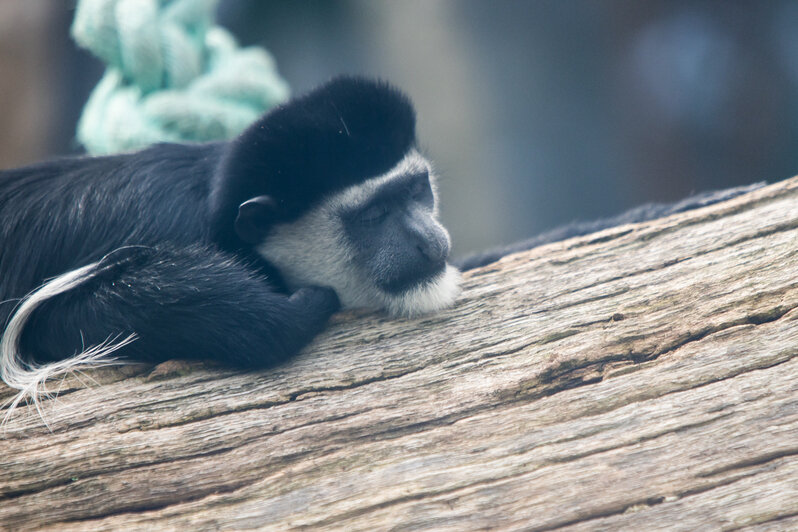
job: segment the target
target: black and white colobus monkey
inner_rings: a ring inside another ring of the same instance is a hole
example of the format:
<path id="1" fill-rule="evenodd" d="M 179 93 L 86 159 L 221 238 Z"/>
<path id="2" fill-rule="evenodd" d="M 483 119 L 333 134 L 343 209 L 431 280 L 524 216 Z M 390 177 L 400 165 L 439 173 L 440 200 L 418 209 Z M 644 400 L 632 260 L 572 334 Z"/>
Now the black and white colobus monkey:
<path id="1" fill-rule="evenodd" d="M 384 83 L 341 77 L 268 113 L 233 141 L 197 145 L 160 144 L 136 153 L 111 156 L 67 158 L 0 173 L 0 325 L 6 325 L 0 343 L 0 378 L 19 391 L 11 407 L 28 395 L 36 400 L 40 385 L 49 377 L 81 366 L 101 364 L 112 356 L 156 362 L 172 358 L 211 358 L 236 367 L 265 367 L 287 359 L 310 341 L 340 306 L 384 309 L 394 315 L 414 315 L 450 306 L 458 293 L 459 271 L 447 263 L 450 241 L 438 220 L 434 176 L 430 163 L 416 149 L 414 108 L 404 95 Z M 762 183 L 699 195 L 672 205 L 646 205 L 610 219 L 567 225 L 526 241 L 460 260 L 460 269 L 479 267 L 512 252 L 625 223 L 639 222 L 723 200 L 759 187 Z"/>
<path id="2" fill-rule="evenodd" d="M 66 158 L 0 173 L 0 324 L 7 324 L 0 345 L 0 375 L 7 384 L 33 396 L 44 379 L 82 365 L 101 362 L 110 355 L 155 362 L 173 358 L 212 358 L 237 367 L 265 367 L 290 357 L 311 340 L 340 306 L 384 309 L 394 315 L 414 315 L 450 306 L 458 293 L 459 272 L 447 262 L 450 246 L 449 234 L 438 221 L 433 169 L 416 148 L 414 109 L 406 96 L 384 83 L 353 78 L 339 78 L 265 115 L 233 141 L 206 144 L 160 144 L 135 153 L 110 156 Z"/>

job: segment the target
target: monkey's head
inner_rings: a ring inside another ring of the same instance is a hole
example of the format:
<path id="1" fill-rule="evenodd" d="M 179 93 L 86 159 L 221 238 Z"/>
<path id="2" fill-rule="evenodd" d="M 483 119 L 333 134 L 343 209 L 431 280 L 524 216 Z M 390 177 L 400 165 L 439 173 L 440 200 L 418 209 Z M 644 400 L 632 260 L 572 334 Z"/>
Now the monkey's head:
<path id="1" fill-rule="evenodd" d="M 452 304 L 459 291 L 459 272 L 448 263 L 450 237 L 439 221 L 434 170 L 416 147 L 414 110 L 407 97 L 385 83 L 349 78 L 338 78 L 305 96 L 292 101 L 270 113 L 230 144 L 216 181 L 213 197 L 218 219 L 233 231 L 226 236 L 252 248 L 279 271 L 289 290 L 312 285 L 333 287 L 344 307 L 382 308 L 395 315 L 415 315 L 440 309 Z"/>

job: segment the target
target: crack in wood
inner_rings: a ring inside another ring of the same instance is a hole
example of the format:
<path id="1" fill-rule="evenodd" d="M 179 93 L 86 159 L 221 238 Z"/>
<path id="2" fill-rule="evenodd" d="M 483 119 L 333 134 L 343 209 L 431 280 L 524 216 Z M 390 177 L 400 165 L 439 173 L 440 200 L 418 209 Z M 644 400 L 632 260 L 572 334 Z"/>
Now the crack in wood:
<path id="1" fill-rule="evenodd" d="M 723 532 L 732 532 L 744 529 L 749 529 L 753 526 L 762 525 L 770 523 L 777 523 L 794 517 L 798 517 L 798 511 L 776 515 L 772 518 L 768 518 L 760 520 L 753 520 L 744 524 L 728 526 L 723 528 Z M 785 528 L 784 530 L 790 530 Z"/>
<path id="2" fill-rule="evenodd" d="M 655 496 L 615 505 L 602 510 L 590 512 L 573 519 L 563 520 L 556 523 L 538 527 L 530 527 L 528 532 L 545 532 L 575 525 L 584 524 L 594 521 L 624 514 L 631 511 L 638 511 L 646 507 L 650 508 L 662 504 L 667 504 L 669 497 L 675 497 L 679 500 L 732 484 L 746 477 L 739 477 L 729 478 L 705 484 L 699 487 L 674 494 Z"/>
<path id="3" fill-rule="evenodd" d="M 231 484 L 224 486 L 215 486 L 201 493 L 180 499 L 176 499 L 161 503 L 154 503 L 146 505 L 139 505 L 121 506 L 111 511 L 89 515 L 83 515 L 72 518 L 66 518 L 50 524 L 51 525 L 63 525 L 73 523 L 90 524 L 107 518 L 116 516 L 162 510 L 180 504 L 189 503 L 202 500 L 210 495 L 219 495 L 232 493 L 256 481 L 258 479 L 247 482 L 243 482 L 239 485 Z"/>
<path id="4" fill-rule="evenodd" d="M 726 242 L 718 246 L 700 250 L 694 250 L 690 255 L 670 258 L 658 264 L 644 268 L 628 271 L 618 275 L 604 279 L 600 279 L 592 283 L 571 289 L 569 292 L 573 294 L 617 281 L 629 279 L 639 276 L 663 270 L 672 266 L 686 262 L 695 258 L 720 251 L 754 240 L 767 237 L 779 233 L 798 229 L 798 219 L 785 223 L 776 225 L 767 229 L 743 236 L 732 241 Z M 559 310 L 584 303 L 593 301 L 589 299 L 567 304 L 561 307 L 551 307 L 545 311 Z M 571 258 L 568 262 L 582 259 L 585 257 L 580 256 Z M 683 227 L 679 225 L 676 229 Z"/>
<path id="5" fill-rule="evenodd" d="M 736 470 L 741 470 L 765 464 L 779 459 L 798 455 L 798 446 L 771 452 L 756 456 L 717 468 L 699 473 L 698 476 L 703 477 L 710 477 Z"/>
<path id="6" fill-rule="evenodd" d="M 624 362 L 635 364 L 652 361 L 683 348 L 692 343 L 701 341 L 711 335 L 742 325 L 761 325 L 777 321 L 798 307 L 798 306 L 778 306 L 772 309 L 703 329 L 694 333 L 689 333 L 670 344 L 659 349 L 648 353 L 633 353 L 609 355 L 586 363 L 577 359 L 568 360 L 555 367 L 548 369 L 534 380 L 543 385 L 551 385 L 544 391 L 543 396 L 549 396 L 579 386 L 592 384 L 603 380 L 603 376 L 585 381 L 581 378 L 581 374 L 594 372 L 603 373 L 606 366 L 611 363 Z M 624 338 L 620 343 L 627 343 L 629 338 Z M 646 338 L 642 335 L 640 339 Z"/>

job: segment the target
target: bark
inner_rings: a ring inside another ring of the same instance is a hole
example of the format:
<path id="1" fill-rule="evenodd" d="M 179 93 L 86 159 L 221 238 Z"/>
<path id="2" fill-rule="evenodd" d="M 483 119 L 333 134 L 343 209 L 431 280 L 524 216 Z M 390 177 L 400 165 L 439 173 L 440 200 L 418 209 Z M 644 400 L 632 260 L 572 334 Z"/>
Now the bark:
<path id="1" fill-rule="evenodd" d="M 67 378 L 56 401 L 48 401 L 43 411 L 52 429 L 50 433 L 32 407 L 18 409 L 0 440 L 0 527 L 61 530 L 174 529 L 462 529 L 595 530 L 798 529 L 798 177 L 715 206 L 537 248 L 465 275 L 464 290 L 454 309 L 416 320 L 397 320 L 366 313 L 337 315 L 328 330 L 292 363 L 264 373 L 236 373 L 206 364 L 167 363 L 157 367 L 133 366 Z M 0 401 L 12 394 L 0 387 Z"/>

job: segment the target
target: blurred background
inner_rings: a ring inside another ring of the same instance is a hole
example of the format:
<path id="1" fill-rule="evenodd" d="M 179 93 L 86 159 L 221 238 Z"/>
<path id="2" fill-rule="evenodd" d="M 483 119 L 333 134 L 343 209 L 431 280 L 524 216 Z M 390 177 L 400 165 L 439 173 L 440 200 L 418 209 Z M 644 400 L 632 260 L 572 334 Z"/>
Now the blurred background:
<path id="1" fill-rule="evenodd" d="M 221 0 L 217 19 L 245 45 L 263 45 L 274 55 L 281 73 L 297 95 L 341 72 L 381 77 L 404 89 L 416 103 L 420 143 L 439 168 L 443 219 L 453 236 L 455 256 L 525 238 L 563 223 L 614 214 L 645 202 L 677 200 L 694 192 L 766 180 L 777 181 L 798 173 L 798 3 L 790 1 L 718 1 L 402 0 Z M 68 36 L 75 2 L 60 0 L 0 1 L 0 169 L 17 166 L 50 156 L 81 152 L 75 140 L 75 126 L 87 96 L 102 74 L 103 64 L 74 45 Z"/>

